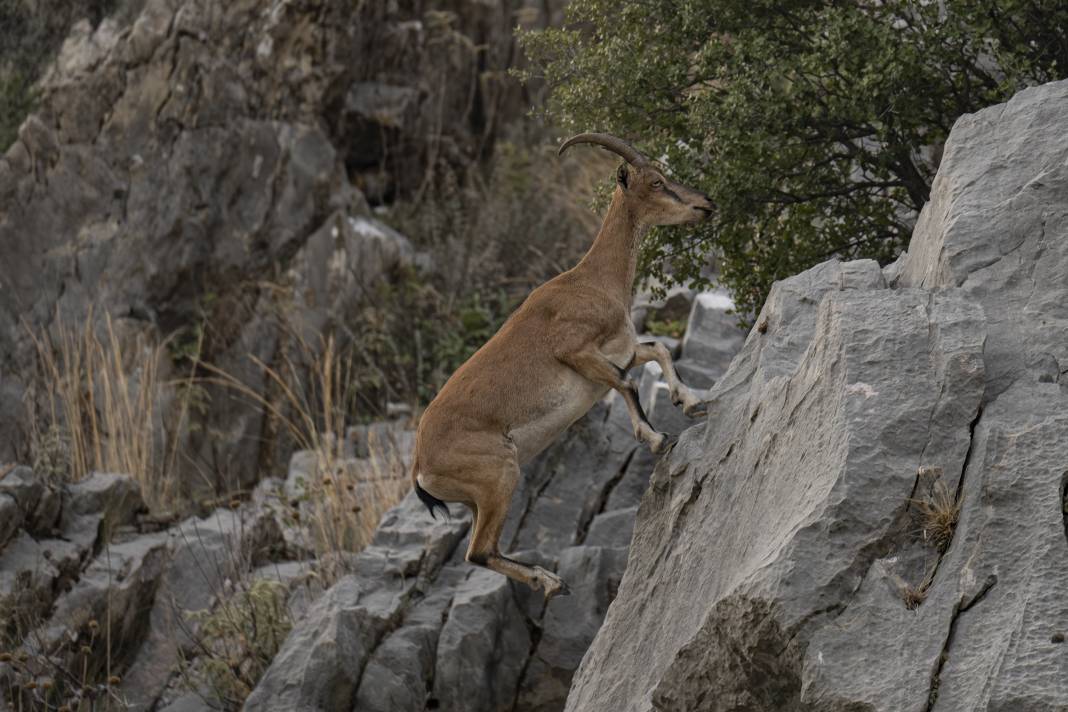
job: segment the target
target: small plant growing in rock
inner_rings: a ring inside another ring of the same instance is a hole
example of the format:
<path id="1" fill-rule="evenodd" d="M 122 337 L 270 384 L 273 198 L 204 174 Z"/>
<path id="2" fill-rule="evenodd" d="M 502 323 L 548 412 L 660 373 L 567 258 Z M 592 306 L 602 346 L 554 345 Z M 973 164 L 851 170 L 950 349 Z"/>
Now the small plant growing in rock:
<path id="1" fill-rule="evenodd" d="M 206 700 L 213 704 L 220 703 L 227 709 L 239 709 L 273 659 L 292 627 L 292 619 L 286 603 L 288 592 L 283 583 L 257 578 L 241 591 L 222 599 L 214 609 L 194 613 L 191 617 L 199 626 L 196 636 L 200 654 L 194 663 L 183 663 L 181 671 L 186 686 L 202 695 L 206 689 L 214 699 Z"/>
<path id="2" fill-rule="evenodd" d="M 922 537 L 928 542 L 941 554 L 947 550 L 951 542 L 959 517 L 961 503 L 940 478 L 934 484 L 928 497 L 910 500 L 916 507 L 920 518 Z"/>
<path id="3" fill-rule="evenodd" d="M 902 591 L 902 595 L 906 608 L 913 610 L 915 609 L 926 600 L 927 592 L 925 588 L 906 585 Z"/>

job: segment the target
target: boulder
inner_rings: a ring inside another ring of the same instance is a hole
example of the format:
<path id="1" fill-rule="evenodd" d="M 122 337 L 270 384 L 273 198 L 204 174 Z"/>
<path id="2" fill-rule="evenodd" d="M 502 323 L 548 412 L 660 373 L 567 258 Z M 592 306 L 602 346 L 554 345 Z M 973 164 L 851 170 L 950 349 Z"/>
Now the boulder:
<path id="1" fill-rule="evenodd" d="M 1008 102 L 958 119 L 947 142 L 929 202 L 922 211 L 896 284 L 938 290 L 956 286 L 983 308 L 990 326 L 984 356 L 989 374 L 987 400 L 992 399 L 1020 378 L 1057 382 L 1068 367 L 1068 252 L 1068 200 L 1068 136 L 1065 113 L 1068 102 L 1068 82 L 1064 81 L 1024 90 Z"/>
<path id="2" fill-rule="evenodd" d="M 140 636 L 129 644 L 129 663 L 123 676 L 121 690 L 130 710 L 147 710 L 152 708 L 176 675 L 179 662 L 183 659 L 192 659 L 198 654 L 197 639 L 199 624 L 191 614 L 210 609 L 233 588 L 234 582 L 240 581 L 248 570 L 269 560 L 272 550 L 281 546 L 281 533 L 272 513 L 255 501 L 251 505 L 236 509 L 220 509 L 203 518 L 192 517 L 164 533 L 137 538 L 134 542 L 151 541 L 153 536 L 162 538 L 166 545 L 166 552 L 150 598 L 143 602 L 138 611 L 143 618 Z M 279 485 L 277 481 L 265 480 L 261 489 Z"/>
<path id="3" fill-rule="evenodd" d="M 11 510 L 11 516 L 6 525 L 15 527 L 11 532 L 22 526 L 33 535 L 46 536 L 53 534 L 58 520 L 62 503 L 62 493 L 54 486 L 35 474 L 31 468 L 24 466 L 13 466 L 0 479 L 0 502 L 6 497 L 14 502 L 17 510 Z M 5 525 L 0 524 L 0 530 Z"/>
<path id="4" fill-rule="evenodd" d="M 432 692 L 428 701 L 436 700 L 438 709 L 450 712 L 507 709 L 516 698 L 516 689 L 526 668 L 526 658 L 529 654 L 531 641 L 525 620 L 513 596 L 509 580 L 484 568 L 469 567 L 463 581 L 456 587 L 437 641 Z"/>
<path id="5" fill-rule="evenodd" d="M 41 618 L 49 611 L 55 598 L 77 577 L 85 551 L 72 542 L 62 538 L 48 539 L 36 539 L 25 531 L 20 531 L 0 552 L 0 611 L 5 615 L 0 622 L 2 633 L 17 641 L 40 622 Z"/>
<path id="6" fill-rule="evenodd" d="M 639 508 L 626 573 L 605 621 L 574 677 L 566 710 L 739 710 L 914 712 L 1061 709 L 1068 698 L 1068 661 L 1062 646 L 1068 629 L 1065 470 L 1068 459 L 1068 392 L 1063 378 L 1068 328 L 1063 312 L 1068 286 L 1068 81 L 1025 90 L 1009 102 L 960 119 L 947 142 L 945 156 L 907 255 L 884 271 L 871 261 L 828 262 L 775 285 L 741 351 L 711 392 L 711 418 L 683 433 L 676 448 L 658 464 Z"/>
<path id="7" fill-rule="evenodd" d="M 68 485 L 64 490 L 60 526 L 64 537 L 74 542 L 83 549 L 91 549 L 104 541 L 118 528 L 133 521 L 136 514 L 145 508 L 139 484 L 130 476 L 102 473 L 92 473 L 87 479 Z"/>
<path id="8" fill-rule="evenodd" d="M 353 574 L 343 578 L 312 606 L 305 617 L 297 623 L 246 704 L 246 710 L 347 710 L 357 692 L 360 677 L 375 649 L 389 631 L 396 628 L 418 587 L 426 585 L 460 541 L 470 524 L 466 517 L 417 527 L 415 515 L 422 506 L 413 493 L 385 517 L 371 546 L 357 556 Z"/>
<path id="9" fill-rule="evenodd" d="M 687 324 L 686 332 L 681 345 L 681 361 L 694 364 L 710 372 L 714 378 L 722 374 L 745 340 L 746 334 L 739 326 L 739 316 L 733 312 L 734 304 L 728 295 L 722 291 L 700 292 L 694 299 Z"/>
<path id="10" fill-rule="evenodd" d="M 110 663 L 119 669 L 122 652 L 131 652 L 142 633 L 163 570 L 167 552 L 166 536 L 156 534 L 106 546 L 99 556 L 82 571 L 70 591 L 59 597 L 48 620 L 26 638 L 25 646 L 32 651 L 33 660 L 48 660 L 69 670 L 76 669 L 81 658 L 80 645 L 90 644 L 95 661 L 104 661 L 111 651 Z M 90 623 L 101 626 L 99 631 L 90 631 Z M 103 667 L 102 662 L 94 664 L 96 674 Z M 41 673 L 47 674 L 52 671 L 45 669 Z"/>

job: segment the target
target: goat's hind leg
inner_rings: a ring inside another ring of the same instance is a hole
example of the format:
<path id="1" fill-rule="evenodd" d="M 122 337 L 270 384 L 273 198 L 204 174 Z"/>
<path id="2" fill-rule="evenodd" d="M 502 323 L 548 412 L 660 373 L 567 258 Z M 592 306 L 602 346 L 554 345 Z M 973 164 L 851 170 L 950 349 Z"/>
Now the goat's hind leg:
<path id="1" fill-rule="evenodd" d="M 708 403 L 702 399 L 683 383 L 679 377 L 668 349 L 661 342 L 646 342 L 637 345 L 635 355 L 635 365 L 655 360 L 660 367 L 668 384 L 671 399 L 674 405 L 682 407 L 685 415 L 695 418 L 707 415 Z"/>
<path id="2" fill-rule="evenodd" d="M 485 488 L 478 493 L 473 510 L 476 516 L 466 557 L 467 561 L 490 569 L 529 586 L 533 589 L 543 591 L 546 601 L 557 595 L 567 595 L 569 590 L 566 584 L 555 574 L 541 567 L 524 564 L 501 554 L 499 550 L 499 541 L 513 492 L 520 475 L 518 465 L 512 462 L 507 473 L 494 480 L 501 486 Z"/>

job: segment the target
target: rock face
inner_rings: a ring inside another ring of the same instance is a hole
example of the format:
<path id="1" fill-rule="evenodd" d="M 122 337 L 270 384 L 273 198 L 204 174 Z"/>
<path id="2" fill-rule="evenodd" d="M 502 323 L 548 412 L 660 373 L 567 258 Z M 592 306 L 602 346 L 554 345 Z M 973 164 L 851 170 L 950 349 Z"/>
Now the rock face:
<path id="1" fill-rule="evenodd" d="M 196 658 L 198 640 L 193 612 L 211 608 L 225 592 L 229 580 L 238 580 L 253 566 L 270 560 L 283 549 L 279 523 L 267 502 L 269 493 L 282 483 L 266 479 L 249 504 L 220 510 L 203 519 L 193 517 L 165 531 L 145 531 L 142 500 L 137 483 L 127 476 L 97 473 L 82 482 L 56 487 L 45 483 L 24 466 L 0 476 L 0 495 L 16 502 L 17 535 L 0 547 L 0 648 L 22 660 L 20 664 L 0 664 L 0 710 L 9 702 L 18 705 L 17 688 L 29 681 L 57 680 L 57 670 L 87 672 L 86 689 L 92 688 L 107 669 L 122 674 L 122 683 L 114 693 L 125 699 L 125 710 L 151 709 L 177 679 L 179 660 Z M 35 709 L 42 703 L 26 691 L 21 703 Z M 50 515 L 41 520 L 42 506 Z"/>
<path id="2" fill-rule="evenodd" d="M 1068 81 L 1026 90 L 1009 102 L 960 119 L 949 138 L 940 170 L 906 256 L 884 274 L 874 262 L 826 263 L 775 285 L 742 351 L 713 389 L 708 424 L 685 430 L 677 447 L 658 464 L 638 512 L 627 570 L 606 619 L 573 680 L 567 710 L 782 710 L 930 712 L 970 710 L 1068 710 L 1068 533 L 1065 511 L 1068 408 Z"/>
<path id="3" fill-rule="evenodd" d="M 269 397 L 267 378 L 248 356 L 277 367 L 298 336 L 308 336 L 315 351 L 319 332 L 342 321 L 388 271 L 412 263 L 411 245 L 369 215 L 365 194 L 375 203 L 413 189 L 436 167 L 460 170 L 490 151 L 501 125 L 526 111 L 530 102 L 505 70 L 518 61 L 513 31 L 516 21 L 535 27 L 559 22 L 562 2 L 392 2 L 326 3 L 315 0 L 271 5 L 255 0 L 147 0 L 129 27 L 108 18 L 95 27 L 78 23 L 40 85 L 40 108 L 22 124 L 17 140 L 0 161 L 0 462 L 26 458 L 21 404 L 32 392 L 34 346 L 26 327 L 42 332 L 80 325 L 91 308 L 98 321 L 110 314 L 123 338 L 145 333 L 157 342 L 175 332 L 204 334 L 198 355 L 235 376 L 255 393 Z M 253 486 L 260 472 L 285 466 L 263 444 L 271 424 L 229 390 L 209 384 L 212 412 L 187 433 L 195 464 L 180 479 L 200 482 L 202 472 L 213 471 L 221 490 Z"/>

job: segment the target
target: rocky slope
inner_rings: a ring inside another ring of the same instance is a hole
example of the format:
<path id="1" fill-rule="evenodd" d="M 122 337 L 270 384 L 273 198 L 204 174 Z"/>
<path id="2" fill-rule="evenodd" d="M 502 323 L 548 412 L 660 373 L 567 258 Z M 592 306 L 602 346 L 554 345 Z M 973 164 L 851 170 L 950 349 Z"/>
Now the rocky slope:
<path id="1" fill-rule="evenodd" d="M 1068 710 L 1068 379 L 1068 81 L 1025 90 L 1007 103 L 961 118 L 952 130 L 930 201 L 921 215 L 907 255 L 884 271 L 871 261 L 826 263 L 776 285 L 743 349 L 712 393 L 712 414 L 705 426 L 691 428 L 657 467 L 639 510 L 626 573 L 617 596 L 571 687 L 567 710 L 796 710 L 892 712 Z"/>

